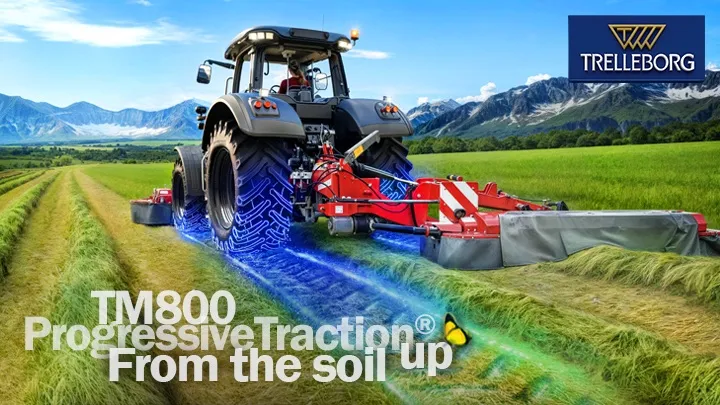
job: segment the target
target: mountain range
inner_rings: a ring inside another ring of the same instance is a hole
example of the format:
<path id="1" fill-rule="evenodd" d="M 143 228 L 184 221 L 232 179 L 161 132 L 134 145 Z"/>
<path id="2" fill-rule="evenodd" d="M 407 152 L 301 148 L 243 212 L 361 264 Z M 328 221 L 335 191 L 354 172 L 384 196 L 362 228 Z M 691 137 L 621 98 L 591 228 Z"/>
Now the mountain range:
<path id="1" fill-rule="evenodd" d="M 636 124 L 649 128 L 675 121 L 703 121 L 720 118 L 720 71 L 707 71 L 703 83 L 624 83 L 602 84 L 570 83 L 567 78 L 557 77 L 513 88 L 505 92 L 496 94 L 481 102 L 469 102 L 453 108 L 457 103 L 452 100 L 434 103 L 438 105 L 423 104 L 409 111 L 407 116 L 412 116 L 416 110 L 422 113 L 422 121 L 415 121 L 416 136 L 460 136 L 470 138 L 488 136 L 504 137 L 511 135 L 524 135 L 556 129 L 584 129 L 600 131 L 613 127 L 624 131 L 630 126 Z M 431 111 L 444 111 L 434 116 Z"/>
<path id="2" fill-rule="evenodd" d="M 601 131 L 611 127 L 625 131 L 630 125 L 639 124 L 649 128 L 675 121 L 703 121 L 720 118 L 720 71 L 707 71 L 703 83 L 623 83 L 601 84 L 571 83 L 567 78 L 557 77 L 517 87 L 490 97 L 484 101 L 461 104 L 451 99 L 424 103 L 408 111 L 407 115 L 415 128 L 415 137 L 436 136 L 460 136 L 470 138 L 488 136 L 505 137 L 511 135 L 524 135 L 556 129 L 585 129 Z M 63 108 L 14 96 L 0 95 L 0 144 L 43 143 L 94 140 L 112 140 L 149 138 L 164 139 L 196 139 L 200 136 L 196 126 L 195 106 L 209 104 L 200 100 L 188 100 L 159 112 L 128 109 L 112 112 L 86 102 L 79 102 Z"/>
<path id="3" fill-rule="evenodd" d="M 409 110 L 406 117 L 410 120 L 413 127 L 417 127 L 430 121 L 436 117 L 457 108 L 461 105 L 452 99 L 442 100 L 423 103 Z"/>
<path id="4" fill-rule="evenodd" d="M 115 112 L 106 110 L 87 102 L 79 102 L 63 108 L 46 103 L 32 101 L 19 97 L 0 94 L 0 144 L 65 142 L 69 141 L 133 139 L 154 137 L 164 139 L 199 139 L 194 109 L 199 104 L 207 105 L 206 101 L 188 100 L 169 108 L 158 111 L 145 111 L 137 109 L 126 109 Z"/>

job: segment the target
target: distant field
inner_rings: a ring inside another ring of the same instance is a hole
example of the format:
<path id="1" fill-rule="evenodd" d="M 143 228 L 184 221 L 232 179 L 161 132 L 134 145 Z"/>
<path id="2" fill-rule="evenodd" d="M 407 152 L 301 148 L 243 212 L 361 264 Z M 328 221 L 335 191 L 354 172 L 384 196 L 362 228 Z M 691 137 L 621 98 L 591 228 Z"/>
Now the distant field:
<path id="1" fill-rule="evenodd" d="M 494 180 L 505 192 L 532 199 L 565 200 L 572 209 L 674 209 L 704 213 L 712 227 L 720 227 L 720 171 L 718 167 L 720 155 L 720 142 L 614 146 L 585 148 L 440 154 L 411 156 L 415 176 L 434 176 L 443 177 L 449 174 L 458 174 L 469 180 L 477 180 L 482 184 Z"/>
<path id="2" fill-rule="evenodd" d="M 136 140 L 132 141 L 125 141 L 98 143 L 76 144 L 66 144 L 48 145 L 36 146 L 44 149 L 48 149 L 52 147 L 74 149 L 78 150 L 99 149 L 114 148 L 118 146 L 128 146 L 126 145 L 152 147 L 170 145 L 196 145 L 200 144 L 200 140 Z M 20 148 L 20 145 L 6 145 L 1 148 Z"/>
<path id="3" fill-rule="evenodd" d="M 64 145 L 68 147 L 92 149 L 93 148 L 109 148 L 116 147 L 118 144 L 121 145 L 148 146 L 148 147 L 168 145 L 199 145 L 201 140 L 137 140 L 135 141 L 129 141 L 113 142 L 97 144 L 69 145 Z"/>
<path id="4" fill-rule="evenodd" d="M 120 164 L 107 164 L 91 166 L 84 171 L 94 177 L 104 185 L 111 188 L 119 194 L 129 199 L 144 197 L 152 193 L 153 188 L 164 187 L 170 188 L 171 184 L 171 175 L 173 167 L 173 163 L 157 163 L 153 164 L 140 164 L 136 165 Z"/>

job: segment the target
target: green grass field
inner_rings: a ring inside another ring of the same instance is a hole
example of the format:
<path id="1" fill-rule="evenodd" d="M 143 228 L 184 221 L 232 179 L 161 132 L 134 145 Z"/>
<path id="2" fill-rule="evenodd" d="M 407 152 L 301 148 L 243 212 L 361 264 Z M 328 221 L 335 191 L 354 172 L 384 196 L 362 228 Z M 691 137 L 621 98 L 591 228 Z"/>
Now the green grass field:
<path id="1" fill-rule="evenodd" d="M 152 164 L 126 165 L 124 164 L 107 164 L 90 166 L 84 171 L 95 177 L 99 182 L 113 190 L 127 199 L 142 198 L 152 194 L 153 188 L 170 188 L 171 184 L 171 175 L 173 167 L 173 163 L 156 163 Z"/>
<path id="2" fill-rule="evenodd" d="M 7 344 L 0 348 L 0 387 L 8 403 L 86 403 L 96 392 L 103 403 L 236 403 L 239 398 L 254 403 L 266 398 L 286 398 L 290 402 L 337 403 L 529 403 L 585 404 L 679 403 L 720 404 L 720 259 L 685 257 L 661 253 L 631 252 L 604 246 L 579 253 L 564 261 L 491 271 L 468 272 L 443 269 L 416 254 L 367 238 L 335 238 L 328 235 L 325 223 L 296 225 L 296 236 L 313 241 L 318 251 L 341 256 L 373 270 L 380 277 L 421 295 L 418 299 L 442 303 L 476 332 L 470 351 L 462 352 L 453 368 L 433 379 L 410 373 L 392 373 L 392 386 L 374 383 L 320 385 L 304 378 L 293 384 L 239 384 L 227 379 L 212 383 L 125 384 L 107 385 L 83 355 L 49 351 L 27 352 L 22 349 L 22 334 L 16 331 L 27 311 L 92 324 L 95 315 L 77 293 L 94 285 L 138 291 L 172 289 L 182 293 L 195 289 L 210 293 L 223 288 L 239 297 L 237 323 L 248 323 L 254 314 L 273 314 L 291 324 L 300 322 L 298 316 L 267 294 L 262 287 L 227 265 L 214 251 L 186 242 L 171 227 L 143 227 L 130 222 L 128 200 L 148 196 L 154 187 L 169 186 L 172 164 L 109 164 L 67 167 L 17 184 L 0 197 L 0 218 L 13 225 L 7 228 L 2 264 L 9 270 L 0 283 L 0 331 L 8 335 Z M 461 174 L 468 180 L 495 181 L 505 191 L 525 198 L 564 200 L 574 209 L 679 209 L 704 213 L 712 225 L 720 227 L 720 171 L 716 170 L 720 142 L 696 144 L 674 144 L 412 156 L 416 175 Z"/>
<path id="3" fill-rule="evenodd" d="M 697 143 L 617 146 L 586 148 L 460 153 L 411 156 L 417 176 L 444 176 L 450 174 L 462 175 L 467 180 L 477 180 L 481 186 L 490 181 L 498 183 L 500 189 L 512 194 L 531 199 L 565 200 L 572 209 L 669 209 L 699 212 L 705 214 L 711 226 L 720 227 L 720 171 L 717 167 L 720 156 L 720 142 L 703 142 Z"/>

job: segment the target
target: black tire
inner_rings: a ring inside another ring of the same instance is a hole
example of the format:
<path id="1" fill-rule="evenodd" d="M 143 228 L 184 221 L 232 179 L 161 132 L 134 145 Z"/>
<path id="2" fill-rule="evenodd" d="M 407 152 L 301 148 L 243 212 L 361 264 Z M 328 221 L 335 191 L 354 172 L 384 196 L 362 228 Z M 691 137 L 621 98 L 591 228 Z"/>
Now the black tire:
<path id="1" fill-rule="evenodd" d="M 220 250 L 230 253 L 244 253 L 274 249 L 283 245 L 288 241 L 293 209 L 290 199 L 292 190 L 289 180 L 291 170 L 287 163 L 291 153 L 289 145 L 283 139 L 254 138 L 241 133 L 234 122 L 221 121 L 214 128 L 208 148 L 206 200 L 213 239 Z"/>
<path id="2" fill-rule="evenodd" d="M 183 233 L 204 233 L 209 231 L 209 226 L 206 214 L 206 205 L 203 196 L 192 196 L 188 194 L 188 190 L 187 173 L 182 160 L 178 158 L 173 169 L 172 182 L 172 213 L 173 223 L 176 229 Z M 192 164 L 187 170 L 195 170 L 200 171 L 200 165 Z"/>
<path id="3" fill-rule="evenodd" d="M 402 143 L 400 139 L 390 138 L 386 138 L 371 147 L 365 154 L 364 163 L 376 168 L 387 171 L 399 178 L 407 180 L 413 180 L 411 173 L 413 166 L 411 162 L 407 159 L 408 150 Z M 386 196 L 394 200 L 405 198 L 408 186 L 407 184 L 393 180 L 381 179 L 380 186 L 380 191 Z"/>

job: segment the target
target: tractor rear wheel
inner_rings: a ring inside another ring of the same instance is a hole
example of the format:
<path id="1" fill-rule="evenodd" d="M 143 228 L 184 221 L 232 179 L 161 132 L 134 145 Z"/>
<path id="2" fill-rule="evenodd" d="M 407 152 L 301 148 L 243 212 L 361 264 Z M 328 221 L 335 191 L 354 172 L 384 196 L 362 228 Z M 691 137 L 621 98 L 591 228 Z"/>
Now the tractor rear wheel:
<path id="1" fill-rule="evenodd" d="M 292 217 L 293 207 L 290 201 L 292 190 L 289 180 L 291 170 L 287 163 L 292 151 L 287 142 L 281 139 L 254 138 L 241 133 L 233 121 L 222 121 L 215 126 L 211 137 L 208 150 L 206 193 L 208 214 L 215 243 L 219 249 L 231 253 L 242 253 L 272 249 L 280 246 L 289 240 L 289 229 Z"/>
<path id="2" fill-rule="evenodd" d="M 371 147 L 365 154 L 364 163 L 376 168 L 384 170 L 391 173 L 396 177 L 407 180 L 414 180 L 410 173 L 413 167 L 412 163 L 407 158 L 408 150 L 402 143 L 400 139 L 390 138 L 386 138 Z M 386 196 L 394 200 L 405 198 L 408 185 L 404 183 L 393 180 L 381 179 L 380 186 L 380 191 Z"/>
<path id="3" fill-rule="evenodd" d="M 184 162 L 181 158 L 178 158 L 173 169 L 172 180 L 172 209 L 173 225 L 180 231 L 184 233 L 190 233 L 207 232 L 209 228 L 208 222 L 206 216 L 206 207 L 203 195 L 196 196 L 189 194 L 188 177 L 190 171 L 197 171 L 192 175 L 199 177 L 200 173 L 201 157 L 200 160 L 195 159 Z"/>

